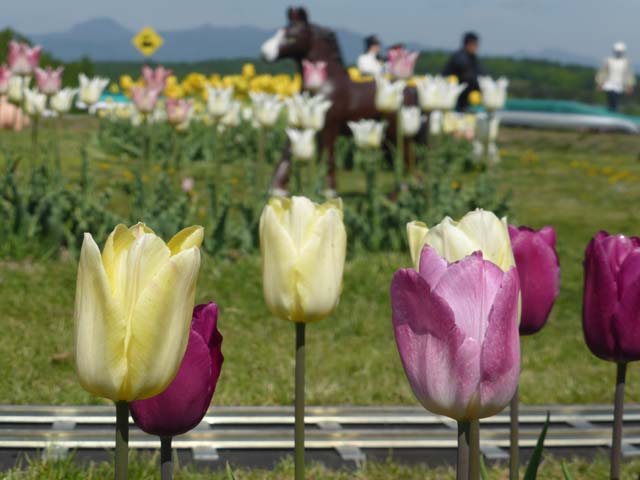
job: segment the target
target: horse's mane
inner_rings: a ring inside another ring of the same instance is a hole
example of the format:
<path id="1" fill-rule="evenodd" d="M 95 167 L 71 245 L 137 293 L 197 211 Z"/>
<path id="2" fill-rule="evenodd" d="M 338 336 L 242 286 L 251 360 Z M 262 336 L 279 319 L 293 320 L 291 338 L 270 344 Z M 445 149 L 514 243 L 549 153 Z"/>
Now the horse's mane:
<path id="1" fill-rule="evenodd" d="M 344 63 L 340 47 L 335 32 L 325 27 L 319 26 L 320 25 L 311 24 L 311 26 L 314 36 L 315 37 L 327 44 L 332 51 L 330 53 L 331 59 L 337 62 L 344 67 Z"/>

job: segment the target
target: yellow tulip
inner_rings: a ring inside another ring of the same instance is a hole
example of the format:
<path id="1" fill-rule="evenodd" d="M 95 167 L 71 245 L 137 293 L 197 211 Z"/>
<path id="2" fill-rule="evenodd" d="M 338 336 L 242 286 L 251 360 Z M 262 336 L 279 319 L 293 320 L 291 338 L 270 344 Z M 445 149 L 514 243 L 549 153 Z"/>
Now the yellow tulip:
<path id="1" fill-rule="evenodd" d="M 242 76 L 247 78 L 251 78 L 255 76 L 256 75 L 256 71 L 255 66 L 251 63 L 247 63 L 243 65 L 242 70 Z"/>
<path id="2" fill-rule="evenodd" d="M 500 219 L 491 212 L 478 209 L 468 213 L 458 222 L 454 221 L 449 217 L 445 217 L 441 223 L 430 229 L 422 222 L 415 221 L 407 224 L 407 234 L 413 265 L 418 268 L 420 256 L 423 247 L 427 244 L 433 248 L 449 262 L 458 261 L 476 251 L 482 251 L 484 258 L 492 262 L 505 271 L 515 264 L 506 218 Z"/>
<path id="3" fill-rule="evenodd" d="M 471 105 L 478 105 L 482 102 L 482 98 L 481 94 L 478 90 L 474 90 L 469 93 L 469 101 Z"/>
<path id="4" fill-rule="evenodd" d="M 174 378 L 186 349 L 194 303 L 195 289 L 200 263 L 200 247 L 203 237 L 203 228 L 198 226 L 189 227 L 176 234 L 167 244 L 142 223 L 129 228 L 119 224 L 108 237 L 102 253 L 89 233 L 85 233 L 78 269 L 75 308 L 75 358 L 80 384 L 90 393 L 116 401 L 130 401 L 151 397 L 161 393 Z"/>
<path id="5" fill-rule="evenodd" d="M 263 288 L 266 303 L 274 315 L 286 320 L 297 322 L 309 322 L 321 320 L 331 313 L 338 304 L 341 289 L 346 251 L 346 232 L 343 220 L 342 203 L 340 199 L 331 200 L 319 205 L 304 197 L 294 197 L 290 199 L 272 198 L 262 212 L 260 223 L 260 238 L 263 274 Z"/>

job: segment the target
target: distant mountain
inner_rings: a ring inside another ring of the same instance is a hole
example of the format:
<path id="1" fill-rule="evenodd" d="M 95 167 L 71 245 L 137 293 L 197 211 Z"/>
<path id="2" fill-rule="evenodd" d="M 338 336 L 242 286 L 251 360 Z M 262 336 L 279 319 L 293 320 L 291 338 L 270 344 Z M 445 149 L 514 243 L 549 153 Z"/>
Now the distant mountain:
<path id="1" fill-rule="evenodd" d="M 206 24 L 201 26 L 183 30 L 157 30 L 164 40 L 164 44 L 153 57 L 155 61 L 168 62 L 191 62 L 212 59 L 242 57 L 258 57 L 262 43 L 274 34 L 275 30 L 249 26 L 228 27 Z M 67 62 L 85 55 L 96 61 L 131 61 L 140 60 L 141 56 L 130 42 L 135 33 L 112 19 L 103 17 L 89 20 L 75 25 L 66 31 L 53 33 L 27 35 L 34 41 L 42 45 L 56 56 Z M 364 35 L 339 28 L 336 32 L 345 61 L 353 61 L 362 50 Z"/>
<path id="2" fill-rule="evenodd" d="M 558 62 L 563 64 L 580 65 L 595 67 L 600 66 L 602 60 L 587 56 L 576 54 L 558 49 L 544 49 L 536 51 L 524 51 L 522 50 L 514 52 L 511 56 L 515 58 L 549 60 Z"/>

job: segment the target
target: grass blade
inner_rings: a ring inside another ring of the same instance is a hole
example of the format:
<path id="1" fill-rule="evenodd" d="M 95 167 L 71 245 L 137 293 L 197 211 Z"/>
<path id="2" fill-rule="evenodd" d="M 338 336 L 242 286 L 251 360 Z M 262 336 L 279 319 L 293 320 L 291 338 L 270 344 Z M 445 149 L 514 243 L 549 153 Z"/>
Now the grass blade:
<path id="1" fill-rule="evenodd" d="M 525 473 L 524 480 L 534 480 L 537 478 L 537 474 L 538 468 L 541 462 L 544 447 L 544 443 L 546 436 L 550 420 L 550 414 L 551 413 L 547 412 L 547 417 L 543 428 L 538 439 L 536 446 L 528 464 L 527 468 Z"/>

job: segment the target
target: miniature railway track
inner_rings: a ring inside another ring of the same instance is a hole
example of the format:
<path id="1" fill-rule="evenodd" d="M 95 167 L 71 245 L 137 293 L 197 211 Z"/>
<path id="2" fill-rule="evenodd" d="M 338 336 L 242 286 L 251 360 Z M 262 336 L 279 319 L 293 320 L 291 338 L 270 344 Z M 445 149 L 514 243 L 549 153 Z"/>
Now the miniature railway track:
<path id="1" fill-rule="evenodd" d="M 312 457 L 315 451 L 334 451 L 342 461 L 362 462 L 373 451 L 393 451 L 395 456 L 401 458 L 404 450 L 454 451 L 456 447 L 456 424 L 448 418 L 431 414 L 421 408 L 398 406 L 363 407 L 357 406 L 306 407 L 306 447 Z M 73 451 L 113 449 L 114 443 L 114 408 L 106 406 L 0 406 L 0 451 L 35 452 L 50 456 L 61 457 Z M 239 451 L 250 453 L 293 450 L 293 412 L 291 407 L 216 407 L 211 409 L 198 427 L 185 435 L 175 438 L 173 444 L 176 449 L 191 452 L 193 461 L 216 462 L 220 452 Z M 551 423 L 545 445 L 547 449 L 577 450 L 609 448 L 611 437 L 612 411 L 610 406 L 592 405 L 521 406 L 520 423 L 520 447 L 533 448 L 549 410 Z M 507 459 L 509 442 L 509 417 L 507 411 L 482 421 L 481 448 L 488 459 Z M 624 456 L 640 455 L 640 405 L 626 405 L 624 435 Z M 132 425 L 129 445 L 134 449 L 151 449 L 159 447 L 159 440 L 142 432 Z"/>

